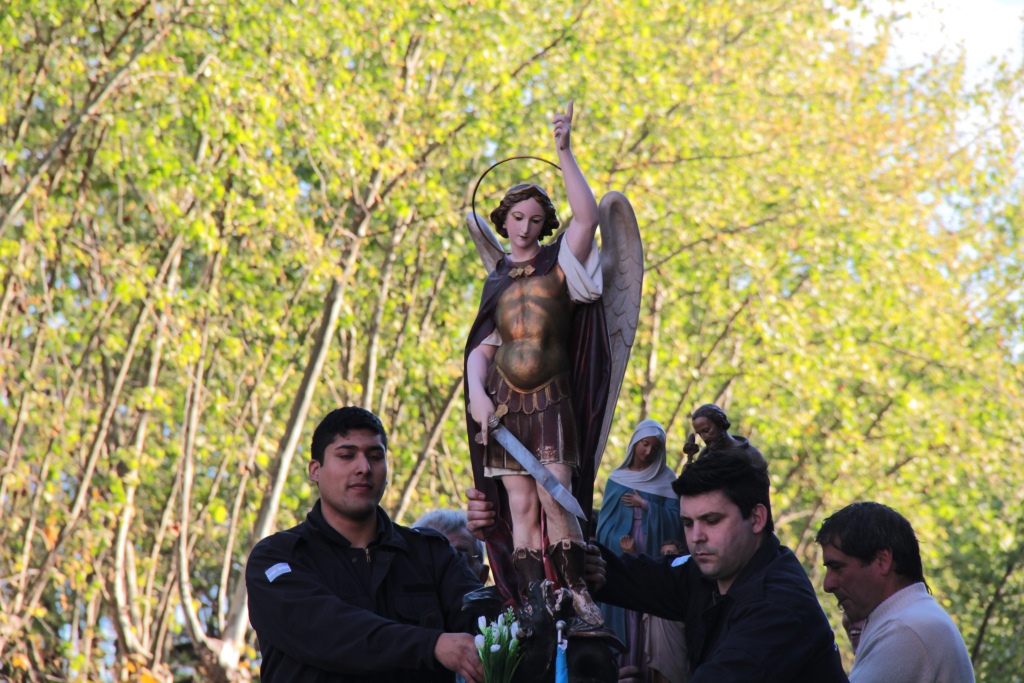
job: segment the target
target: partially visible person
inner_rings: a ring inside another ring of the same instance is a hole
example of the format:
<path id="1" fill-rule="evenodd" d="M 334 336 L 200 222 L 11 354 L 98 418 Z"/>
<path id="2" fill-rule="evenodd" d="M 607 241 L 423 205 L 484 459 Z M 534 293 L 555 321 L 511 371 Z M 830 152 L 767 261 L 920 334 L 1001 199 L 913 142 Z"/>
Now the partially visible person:
<path id="1" fill-rule="evenodd" d="M 847 613 L 844 612 L 842 616 L 842 625 L 847 635 L 851 645 L 852 652 L 856 654 L 864 627 L 866 623 L 866 619 L 860 619 L 856 621 L 852 621 Z"/>
<path id="2" fill-rule="evenodd" d="M 453 683 L 456 673 L 475 683 L 483 683 L 483 669 L 473 638 L 477 615 L 462 611 L 462 596 L 482 586 L 463 559 L 440 533 L 395 525 L 379 505 L 387 482 L 387 434 L 378 417 L 359 407 L 346 407 L 333 411 L 315 428 L 307 474 L 321 494 L 303 523 L 259 541 L 249 557 L 245 572 L 250 620 L 259 638 L 262 683 L 400 683 L 413 680 L 434 683 Z"/>
<path id="3" fill-rule="evenodd" d="M 710 452 L 686 465 L 672 488 L 680 495 L 681 515 L 690 555 L 686 561 L 619 554 L 597 543 L 588 553 L 587 580 L 599 600 L 687 624 L 685 633 L 692 674 L 690 683 L 748 683 L 752 681 L 779 683 L 845 683 L 846 679 L 833 633 L 803 567 L 792 552 L 781 545 L 773 530 L 767 468 L 740 454 Z M 468 515 L 470 528 L 489 519 L 486 508 L 471 498 Z"/>
<path id="4" fill-rule="evenodd" d="M 596 539 L 609 548 L 619 547 L 623 553 L 657 555 L 662 541 L 682 537 L 682 524 L 679 517 L 679 497 L 671 488 L 676 474 L 666 466 L 666 432 L 656 420 L 645 420 L 637 426 L 628 445 L 623 463 L 611 473 L 607 482 L 598 521 Z M 643 614 L 604 603 L 601 608 L 605 623 L 627 647 L 619 657 L 619 667 L 638 667 L 641 680 L 648 680 L 644 651 L 645 639 Z"/>
<path id="5" fill-rule="evenodd" d="M 824 590 L 836 596 L 844 615 L 852 624 L 865 620 L 850 678 L 852 683 L 974 683 L 974 672 L 963 638 L 951 618 L 933 598 L 925 580 L 918 541 L 909 521 L 890 507 L 874 502 L 858 502 L 843 508 L 825 520 L 815 539 L 821 547 L 825 567 Z"/>
<path id="6" fill-rule="evenodd" d="M 669 620 L 650 615 L 644 615 L 646 638 L 645 650 L 647 666 L 652 683 L 687 683 L 689 676 L 689 669 L 685 637 L 685 624 L 680 621 Z M 684 554 L 685 544 L 678 540 L 667 540 L 659 550 L 659 556 L 675 560 Z"/>
<path id="7" fill-rule="evenodd" d="M 675 562 L 682 563 L 686 561 L 685 555 L 687 554 L 687 547 L 684 541 L 677 539 L 669 539 L 662 543 L 659 549 L 658 556 L 672 559 Z"/>
<path id="8" fill-rule="evenodd" d="M 441 509 L 431 511 L 425 514 L 412 524 L 412 528 L 429 528 L 444 534 L 453 548 L 465 558 L 471 570 L 478 578 L 482 584 L 486 584 L 489 574 L 489 568 L 485 561 L 485 551 L 483 542 L 472 536 L 468 530 L 465 512 L 460 510 L 446 510 Z"/>
<path id="9" fill-rule="evenodd" d="M 747 457 L 756 465 L 766 466 L 766 462 L 761 452 L 749 442 L 746 438 L 734 436 L 728 433 L 731 423 L 723 410 L 714 404 L 705 404 L 696 409 L 691 416 L 692 428 L 706 445 L 700 452 L 701 456 L 711 451 L 722 453 L 735 453 Z"/>

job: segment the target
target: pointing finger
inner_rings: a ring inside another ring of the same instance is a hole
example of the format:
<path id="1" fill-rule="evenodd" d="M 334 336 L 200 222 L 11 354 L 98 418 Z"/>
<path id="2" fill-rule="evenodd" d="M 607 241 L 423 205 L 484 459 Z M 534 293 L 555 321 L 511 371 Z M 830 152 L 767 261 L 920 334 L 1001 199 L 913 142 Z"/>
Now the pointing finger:
<path id="1" fill-rule="evenodd" d="M 566 114 L 567 120 L 571 123 L 573 116 L 573 110 L 574 100 L 570 99 L 568 105 Z"/>

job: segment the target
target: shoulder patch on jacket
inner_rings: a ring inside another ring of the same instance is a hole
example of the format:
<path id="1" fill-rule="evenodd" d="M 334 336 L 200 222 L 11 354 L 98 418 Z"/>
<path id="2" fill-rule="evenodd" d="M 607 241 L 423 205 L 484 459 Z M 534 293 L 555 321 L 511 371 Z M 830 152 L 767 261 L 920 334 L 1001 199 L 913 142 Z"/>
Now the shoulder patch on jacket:
<path id="1" fill-rule="evenodd" d="M 281 562 L 271 567 L 264 572 L 267 577 L 268 581 L 272 583 L 275 579 L 284 574 L 291 572 L 292 570 L 289 564 L 284 562 Z"/>

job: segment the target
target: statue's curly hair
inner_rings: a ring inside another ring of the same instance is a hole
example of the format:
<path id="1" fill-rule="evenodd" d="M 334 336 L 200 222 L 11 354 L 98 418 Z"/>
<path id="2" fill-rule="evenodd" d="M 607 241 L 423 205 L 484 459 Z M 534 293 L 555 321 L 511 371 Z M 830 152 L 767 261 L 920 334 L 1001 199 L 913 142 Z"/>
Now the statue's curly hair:
<path id="1" fill-rule="evenodd" d="M 500 203 L 490 214 L 490 218 L 500 236 L 507 239 L 508 233 L 505 227 L 505 222 L 508 214 L 512 207 L 521 202 L 534 198 L 540 205 L 545 215 L 545 222 L 538 239 L 542 239 L 554 233 L 560 224 L 556 211 L 551 200 L 545 191 L 537 185 L 524 183 L 515 185 L 507 191 Z"/>

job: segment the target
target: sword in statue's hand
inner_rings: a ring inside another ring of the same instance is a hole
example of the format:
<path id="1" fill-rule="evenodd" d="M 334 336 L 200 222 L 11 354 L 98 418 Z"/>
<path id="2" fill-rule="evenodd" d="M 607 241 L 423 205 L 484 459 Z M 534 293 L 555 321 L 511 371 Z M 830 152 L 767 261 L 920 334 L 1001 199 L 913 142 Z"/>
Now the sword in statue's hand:
<path id="1" fill-rule="evenodd" d="M 491 436 L 528 471 L 561 506 L 582 520 L 587 520 L 580 505 L 574 497 L 548 469 L 537 460 L 535 456 L 502 425 L 497 415 L 491 414 L 488 419 L 488 430 Z"/>

